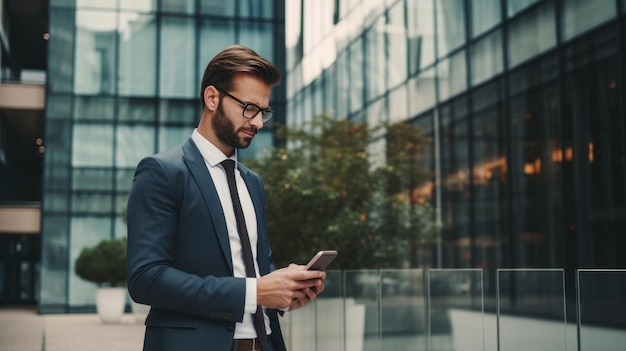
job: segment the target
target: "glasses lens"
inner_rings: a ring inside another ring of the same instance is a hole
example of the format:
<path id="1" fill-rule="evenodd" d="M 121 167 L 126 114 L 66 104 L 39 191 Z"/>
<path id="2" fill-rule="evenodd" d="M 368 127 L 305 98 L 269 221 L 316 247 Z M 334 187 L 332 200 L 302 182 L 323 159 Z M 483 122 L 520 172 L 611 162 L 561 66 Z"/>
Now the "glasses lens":
<path id="1" fill-rule="evenodd" d="M 262 119 L 263 123 L 265 123 L 267 122 L 273 117 L 274 113 L 272 110 L 265 110 L 263 111 L 262 112 Z"/>
<path id="2" fill-rule="evenodd" d="M 256 106 L 251 104 L 249 104 L 245 106 L 243 113 L 244 117 L 251 119 L 255 117 L 261 110 Z"/>

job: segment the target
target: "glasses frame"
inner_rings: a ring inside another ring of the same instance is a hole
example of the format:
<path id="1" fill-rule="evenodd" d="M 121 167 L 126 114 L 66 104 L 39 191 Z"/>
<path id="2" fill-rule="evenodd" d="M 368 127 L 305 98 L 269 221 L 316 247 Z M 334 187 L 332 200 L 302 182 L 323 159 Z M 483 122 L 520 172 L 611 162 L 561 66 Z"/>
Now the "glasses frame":
<path id="1" fill-rule="evenodd" d="M 262 119 L 262 123 L 264 124 L 271 120 L 275 113 L 272 109 L 268 108 L 263 108 L 253 103 L 248 103 L 241 100 L 229 93 L 221 89 L 216 87 L 216 90 L 221 93 L 224 94 L 237 102 L 243 106 L 242 113 L 243 117 L 250 120 L 255 118 L 261 112 Z M 248 108 L 248 106 L 253 106 L 258 110 L 253 116 L 249 117 L 245 115 L 245 112 Z M 268 113 L 270 117 L 266 117 Z"/>

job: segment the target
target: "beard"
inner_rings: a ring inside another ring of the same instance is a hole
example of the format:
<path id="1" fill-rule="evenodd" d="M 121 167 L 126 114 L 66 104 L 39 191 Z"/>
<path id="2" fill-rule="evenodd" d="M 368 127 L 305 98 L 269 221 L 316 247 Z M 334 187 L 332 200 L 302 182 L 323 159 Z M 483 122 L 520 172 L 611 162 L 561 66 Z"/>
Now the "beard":
<path id="1" fill-rule="evenodd" d="M 235 128 L 232 122 L 225 114 L 220 103 L 212 120 L 212 125 L 219 140 L 228 145 L 235 148 L 244 149 L 250 146 L 252 139 L 253 138 L 249 137 L 240 138 L 237 134 L 241 131 L 253 132 L 254 134 L 258 134 L 258 129 L 252 127 L 248 128 L 243 127 L 237 130 Z"/>

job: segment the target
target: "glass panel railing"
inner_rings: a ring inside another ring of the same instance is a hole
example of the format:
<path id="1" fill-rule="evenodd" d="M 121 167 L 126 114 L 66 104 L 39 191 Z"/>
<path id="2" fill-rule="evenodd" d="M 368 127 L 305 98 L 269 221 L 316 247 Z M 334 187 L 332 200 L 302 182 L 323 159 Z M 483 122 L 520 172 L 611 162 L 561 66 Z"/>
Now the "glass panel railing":
<path id="1" fill-rule="evenodd" d="M 429 335 L 429 350 L 434 351 L 452 350 L 457 351 L 485 351 L 483 276 L 482 269 L 429 269 L 428 274 L 428 300 L 429 311 L 428 315 Z"/>
<path id="2" fill-rule="evenodd" d="M 325 285 L 325 290 L 318 298 L 315 303 L 316 311 L 316 350 L 343 351 L 344 347 L 344 320 L 347 319 L 345 302 L 343 290 L 344 287 L 342 271 L 328 270 Z M 297 346 L 292 349 L 300 349 L 300 345 Z M 348 318 L 355 318 L 353 315 Z"/>
<path id="3" fill-rule="evenodd" d="M 349 270 L 344 272 L 345 313 L 345 351 L 380 351 L 380 333 L 379 290 L 380 276 L 378 270 L 357 270 L 351 271 Z"/>
<path id="4" fill-rule="evenodd" d="M 597 269 L 582 269 L 577 271 L 577 296 L 579 351 L 597 351 L 620 350 L 626 349 L 626 269 L 603 270 Z"/>
<path id="5" fill-rule="evenodd" d="M 401 270 L 382 270 L 380 274 L 380 289 L 381 293 L 380 314 L 381 350 L 407 350 L 415 351 L 428 350 L 427 335 L 427 310 L 425 296 L 424 272 L 420 269 L 403 269 Z"/>
<path id="6" fill-rule="evenodd" d="M 498 351 L 555 351 L 567 349 L 564 269 L 497 269 L 497 311 Z"/>

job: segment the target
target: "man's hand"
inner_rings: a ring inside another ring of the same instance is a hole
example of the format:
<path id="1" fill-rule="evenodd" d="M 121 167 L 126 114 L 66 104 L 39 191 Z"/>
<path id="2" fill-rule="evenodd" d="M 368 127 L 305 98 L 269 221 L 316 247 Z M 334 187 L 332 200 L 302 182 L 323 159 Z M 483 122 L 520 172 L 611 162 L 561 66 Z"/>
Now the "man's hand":
<path id="1" fill-rule="evenodd" d="M 257 279 L 257 303 L 266 307 L 293 310 L 304 306 L 310 302 L 316 299 L 318 294 L 324 290 L 324 281 L 326 278 L 326 273 L 322 271 L 306 271 L 302 265 L 291 264 L 289 267 L 283 268 Z"/>

